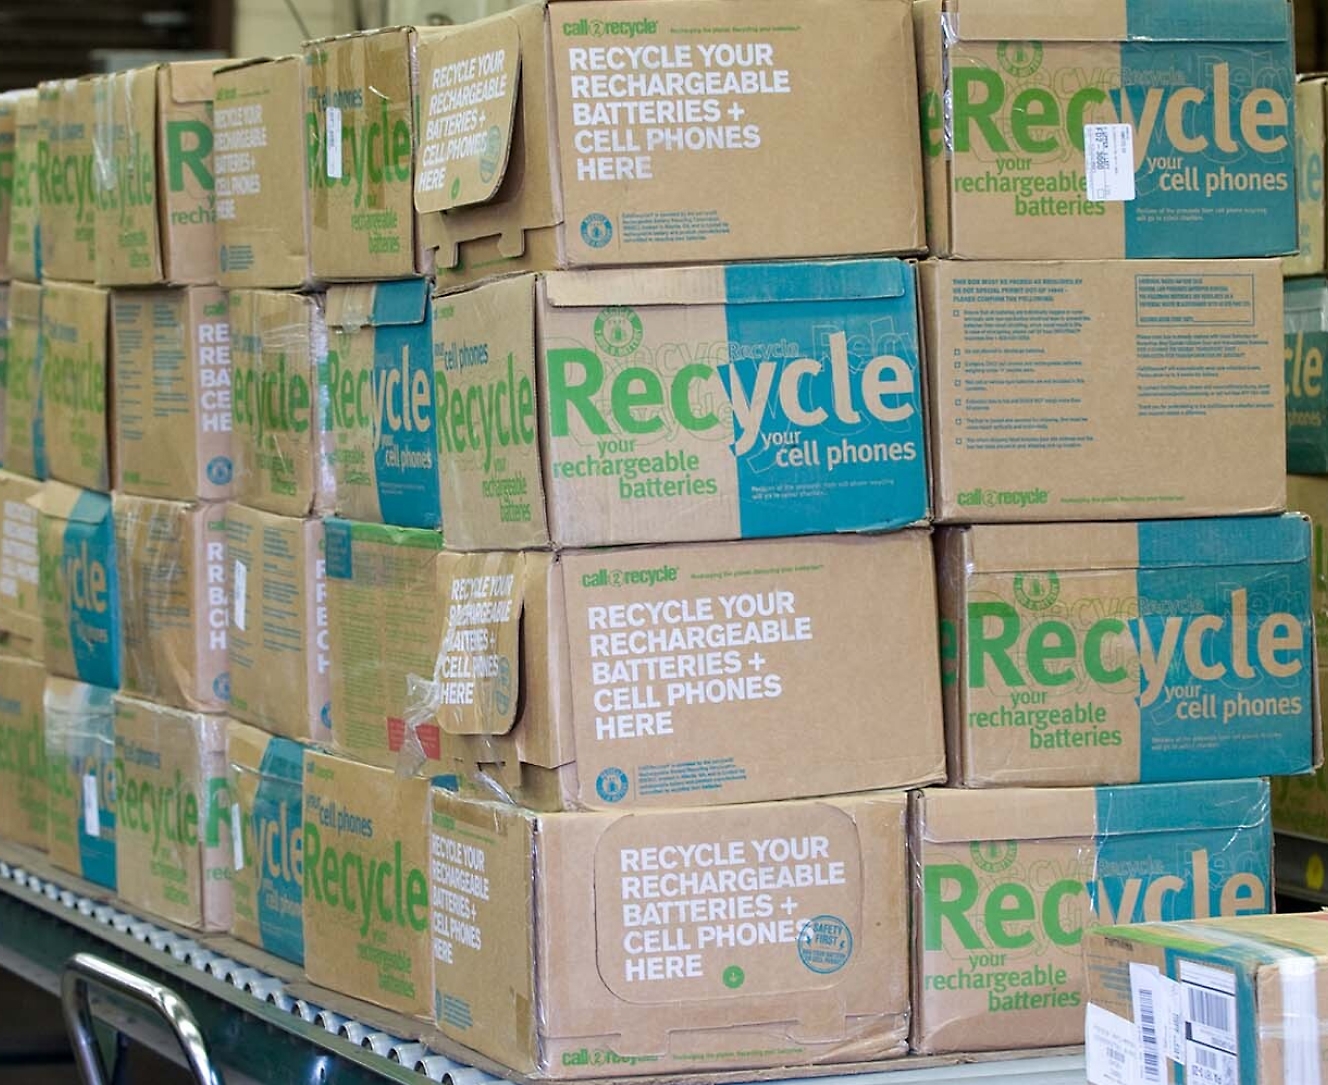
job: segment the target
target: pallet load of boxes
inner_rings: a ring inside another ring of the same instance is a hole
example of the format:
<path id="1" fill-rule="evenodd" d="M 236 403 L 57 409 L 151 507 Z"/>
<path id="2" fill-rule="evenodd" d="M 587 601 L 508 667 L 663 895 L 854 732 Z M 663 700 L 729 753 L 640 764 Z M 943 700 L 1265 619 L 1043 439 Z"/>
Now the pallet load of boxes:
<path id="1" fill-rule="evenodd" d="M 343 1010 L 444 1049 L 468 1050 L 525 1077 L 688 1074 L 1082 1043 L 1090 924 L 1263 915 L 1272 909 L 1270 775 L 1298 795 L 1321 762 L 1310 523 L 1287 502 L 1281 256 L 1323 276 L 1322 82 L 1295 83 L 1285 0 L 1069 1 L 1051 10 L 1010 0 L 826 0 L 813 20 L 796 0 L 555 0 L 454 27 L 396 27 L 306 43 L 302 56 L 173 64 L 52 84 L 0 99 L 0 150 L 12 141 L 0 539 L 0 835 L 113 892 L 131 909 L 246 943 Z M 1306 325 L 1296 387 L 1322 394 L 1323 348 Z M 1321 281 L 1287 299 L 1328 340 Z M 1296 213 L 1312 173 L 1320 197 L 1313 245 Z M 1293 482 L 1294 508 L 1328 509 L 1321 481 Z M 1297 119 L 1320 155 L 1297 175 Z"/>

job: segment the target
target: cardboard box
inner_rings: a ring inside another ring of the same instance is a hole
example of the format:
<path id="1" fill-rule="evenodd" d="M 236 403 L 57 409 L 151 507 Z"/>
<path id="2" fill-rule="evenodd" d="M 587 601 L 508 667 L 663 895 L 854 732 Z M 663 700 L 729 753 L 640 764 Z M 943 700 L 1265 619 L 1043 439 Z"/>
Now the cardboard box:
<path id="1" fill-rule="evenodd" d="M 942 529 L 937 544 L 950 783 L 964 786 L 1115 784 L 1308 773 L 1322 761 L 1311 584 L 1311 529 L 1302 515 L 1100 524 L 994 525 Z"/>
<path id="2" fill-rule="evenodd" d="M 1323 278 L 1286 280 L 1284 287 L 1285 327 L 1286 460 L 1289 473 L 1328 474 L 1328 388 L 1325 384 L 1325 359 L 1328 355 L 1328 281 Z"/>
<path id="3" fill-rule="evenodd" d="M 412 194 L 415 136 L 416 29 L 399 25 L 304 43 L 305 88 L 305 175 L 312 215 L 311 245 L 313 276 L 324 281 L 391 279 L 431 272 L 431 255 L 419 248 Z"/>
<path id="4" fill-rule="evenodd" d="M 292 519 L 232 503 L 226 514 L 227 552 L 233 590 L 228 639 L 231 714 L 274 734 L 330 743 L 330 653 L 323 521 Z"/>
<path id="5" fill-rule="evenodd" d="M 4 441 L 4 430 L 6 417 L 4 385 L 8 383 L 7 377 L 9 361 L 10 337 L 10 283 L 0 281 L 0 455 L 3 455 Z"/>
<path id="6" fill-rule="evenodd" d="M 1095 928 L 1086 935 L 1084 948 L 1088 971 L 1086 1078 L 1095 1085 L 1112 1085 L 1120 1081 L 1146 1081 L 1155 1070 L 1163 1081 L 1192 1085 L 1211 1082 L 1256 1085 L 1315 1080 L 1325 1056 L 1319 1013 L 1328 985 L 1328 916 L 1318 913 Z"/>
<path id="7" fill-rule="evenodd" d="M 908 3 L 837 0 L 811 21 L 797 0 L 690 0 L 685 4 L 655 0 L 628 8 L 608 2 L 523 6 L 463 26 L 420 31 L 418 87 L 421 135 L 414 201 L 442 280 L 458 283 L 497 273 L 592 265 L 690 263 L 922 251 L 925 245 L 913 45 Z"/>
<path id="8" fill-rule="evenodd" d="M 43 653 L 43 614 L 39 583 L 39 511 L 32 499 L 42 491 L 42 484 L 11 472 L 0 470 L 0 627 L 5 651 L 41 661 Z"/>
<path id="9" fill-rule="evenodd" d="M 16 116 L 19 91 L 0 92 L 0 281 L 7 281 L 12 277 L 9 265 L 9 241 L 14 189 L 16 128 Z"/>
<path id="10" fill-rule="evenodd" d="M 914 6 L 918 43 L 931 252 L 977 259 L 1221 258 L 1284 255 L 1297 249 L 1293 41 L 1287 0 L 1248 0 L 1219 4 L 1203 0 L 1138 5 L 1125 0 L 1068 0 L 1048 5 L 1026 0 L 923 0 Z"/>
<path id="11" fill-rule="evenodd" d="M 400 777 L 392 771 L 368 766 L 309 749 L 304 758 L 304 814 L 302 844 L 305 971 L 311 983 L 409 1015 L 426 1018 L 432 1011 L 429 884 L 429 780 Z M 376 904 L 369 903 L 363 887 L 376 885 Z"/>
<path id="12" fill-rule="evenodd" d="M 229 682 L 226 635 L 229 621 L 229 587 L 226 565 L 226 505 L 190 504 L 116 494 L 114 500 L 115 531 L 123 604 L 123 690 L 161 703 L 197 711 L 223 711 L 229 703 Z"/>
<path id="13" fill-rule="evenodd" d="M 118 694 L 114 698 L 117 894 L 126 904 L 180 925 L 206 931 L 228 931 L 232 915 L 232 818 L 227 763 L 227 718 L 191 713 Z"/>
<path id="14" fill-rule="evenodd" d="M 912 1047 L 922 1053 L 999 1050 L 1080 1043 L 1084 1035 L 1085 976 L 1080 942 L 1092 918 L 1108 923 L 1268 912 L 1272 905 L 1271 838 L 1267 781 L 1249 780 L 1065 789 L 928 790 L 914 793 L 911 820 L 914 902 L 914 1007 Z"/>
<path id="15" fill-rule="evenodd" d="M 43 279 L 92 282 L 95 271 L 95 214 L 97 203 L 94 168 L 93 139 L 96 120 L 93 76 L 76 79 L 62 79 L 42 83 L 39 87 L 39 135 L 37 175 L 39 189 L 41 266 Z"/>
<path id="16" fill-rule="evenodd" d="M 42 288 L 38 285 L 16 281 L 9 286 L 9 344 L 6 370 L 4 445 L 0 460 L 8 470 L 37 479 L 45 479 L 47 472 L 41 369 L 41 324 Z"/>
<path id="17" fill-rule="evenodd" d="M 7 273 L 11 278 L 35 283 L 41 280 L 40 213 L 40 189 L 38 173 L 38 157 L 40 141 L 38 91 L 34 88 L 14 92 L 13 101 L 15 132 L 7 259 Z"/>
<path id="18" fill-rule="evenodd" d="M 42 286 L 41 382 L 44 424 L 56 438 L 47 447 L 47 468 L 51 478 L 88 489 L 108 492 L 111 488 L 110 409 L 108 358 L 109 291 L 89 285 L 47 281 Z"/>
<path id="19" fill-rule="evenodd" d="M 116 424 L 114 428 L 116 490 L 143 496 L 182 500 L 222 500 L 231 495 L 233 475 L 232 432 L 232 352 L 226 295 L 217 287 L 204 286 L 173 289 L 112 291 L 112 346 Z"/>
<path id="20" fill-rule="evenodd" d="M 202 60 L 163 64 L 112 73 L 95 81 L 97 121 L 94 139 L 98 165 L 98 212 L 96 218 L 96 282 L 107 286 L 215 284 L 218 274 L 212 128 L 213 73 L 224 61 Z"/>
<path id="21" fill-rule="evenodd" d="M 40 562 L 39 583 L 43 629 L 43 658 L 50 673 L 113 689 L 120 687 L 124 638 L 121 622 L 124 576 L 123 563 L 116 560 L 119 544 L 112 514 L 112 499 L 106 494 L 74 488 L 54 481 L 45 484 L 38 495 L 30 499 L 40 512 L 38 533 Z"/>
<path id="22" fill-rule="evenodd" d="M 291 151 L 305 142 L 304 113 L 303 58 L 299 55 L 251 60 L 216 71 L 213 122 L 219 256 L 219 281 L 225 288 L 298 288 L 312 282 L 310 245 L 311 221 L 306 172 L 310 165 L 300 156 L 298 169 Z"/>
<path id="23" fill-rule="evenodd" d="M 1030 263 L 927 262 L 922 275 L 931 398 L 933 499 L 936 518 L 943 522 L 1102 520 L 1195 517 L 1281 511 L 1285 506 L 1283 381 L 1276 350 L 1282 313 L 1280 269 L 1276 261 L 1235 262 L 1089 261 Z"/>
<path id="24" fill-rule="evenodd" d="M 645 1074 L 866 1061 L 904 1054 L 909 1015 L 904 794 L 884 793 L 810 801 L 624 814 L 535 814 L 511 805 L 469 802 L 435 788 L 430 841 L 436 1014 L 443 1034 L 527 1076 L 566 1079 L 603 1076 L 606 1072 Z"/>
<path id="25" fill-rule="evenodd" d="M 563 547 L 721 539 L 893 528 L 926 520 L 928 508 L 915 270 L 900 260 L 872 260 L 701 268 L 579 272 L 505 280 L 436 300 L 434 338 L 445 534 L 451 547 L 533 546 L 547 542 L 534 463 L 536 432 L 541 429 L 550 536 Z"/>
<path id="26" fill-rule="evenodd" d="M 327 294 L 326 319 L 329 331 L 327 375 L 336 511 L 347 518 L 411 527 L 436 528 L 442 523 L 439 492 L 438 439 L 435 424 L 435 380 L 428 281 L 416 279 L 331 287 Z"/>
<path id="27" fill-rule="evenodd" d="M 229 782 L 234 823 L 241 827 L 234 851 L 232 936 L 300 966 L 304 961 L 302 893 L 303 875 L 303 745 L 232 720 L 228 727 Z"/>
<path id="28" fill-rule="evenodd" d="M 1295 97 L 1297 184 L 1298 206 L 1298 254 L 1283 259 L 1283 274 L 1289 276 L 1322 275 L 1328 268 L 1328 235 L 1325 219 L 1325 177 L 1324 173 L 1326 118 L 1328 77 L 1301 77 L 1296 84 Z"/>
<path id="29" fill-rule="evenodd" d="M 357 760 L 412 771 L 468 771 L 477 787 L 544 808 L 615 808 L 747 802 L 921 785 L 944 778 L 930 542 L 924 533 L 575 552 L 440 553 L 434 535 L 329 519 L 327 533 L 334 743 Z M 806 757 L 806 727 L 811 718 L 834 719 L 835 742 Z M 889 629 L 881 628 L 880 613 L 893 615 Z"/>
<path id="30" fill-rule="evenodd" d="M 43 734 L 43 691 L 45 672 L 39 662 L 0 653 L 0 816 L 0 838 L 45 851 L 47 844 L 47 775 Z"/>
<path id="31" fill-rule="evenodd" d="M 113 891 L 116 887 L 116 846 L 114 760 L 114 715 L 112 690 L 53 676 L 46 679 L 44 699 L 45 754 L 48 771 L 48 850 L 52 864 Z"/>
<path id="32" fill-rule="evenodd" d="M 236 496 L 238 502 L 289 517 L 319 516 L 334 509 L 334 488 L 329 394 L 327 388 L 328 338 L 322 296 L 257 290 L 232 290 L 229 294 L 229 319 L 233 354 Z"/>

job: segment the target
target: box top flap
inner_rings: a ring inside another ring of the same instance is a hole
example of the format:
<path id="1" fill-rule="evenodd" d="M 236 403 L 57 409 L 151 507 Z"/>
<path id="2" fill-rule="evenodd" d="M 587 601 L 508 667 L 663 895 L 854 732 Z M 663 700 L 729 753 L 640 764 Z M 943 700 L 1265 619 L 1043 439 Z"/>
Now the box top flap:
<path id="1" fill-rule="evenodd" d="M 1174 947 L 1190 955 L 1203 954 L 1250 972 L 1267 965 L 1277 966 L 1287 961 L 1305 962 L 1308 958 L 1317 958 L 1320 966 L 1328 962 L 1328 911 L 1297 914 L 1240 916 L 1147 923 L 1124 926 L 1093 926 L 1090 933 L 1124 938 L 1132 942 Z"/>
<path id="2" fill-rule="evenodd" d="M 1268 823 L 1270 804 L 1269 787 L 1263 779 L 1249 779 L 1217 782 L 1191 782 L 1100 787 L 1096 789 L 1096 836 L 1103 837 L 1171 831 L 1197 832 L 1212 830 L 1249 828 Z"/>
<path id="3" fill-rule="evenodd" d="M 1328 306 L 1328 279 L 1316 278 L 1288 279 L 1284 281 L 1284 302 L 1286 310 L 1290 312 L 1312 311 L 1317 312 Z"/>
<path id="4" fill-rule="evenodd" d="M 414 194 L 416 210 L 427 213 L 484 203 L 492 199 L 503 182 L 510 157 L 522 64 L 520 20 L 532 18 L 525 8 L 439 31 L 422 31 L 418 52 L 421 142 Z"/>
<path id="5" fill-rule="evenodd" d="M 217 68 L 214 74 L 217 76 L 263 65 L 281 63 L 303 63 L 302 57 L 298 54 L 284 54 L 277 56 L 258 56 L 240 59 L 228 62 L 224 66 Z"/>
<path id="6" fill-rule="evenodd" d="M 57 721 L 65 725 L 68 733 L 96 733 L 100 726 L 89 717 L 102 717 L 108 720 L 113 710 L 113 690 L 72 679 L 51 675 L 46 678 L 44 697 L 44 708 L 48 730 Z"/>
<path id="7" fill-rule="evenodd" d="M 214 96 L 214 77 L 216 70 L 226 62 L 221 60 L 176 61 L 163 66 L 163 72 L 168 84 L 171 101 L 177 104 L 185 104 L 211 101 Z"/>
<path id="8" fill-rule="evenodd" d="M 1312 540 L 1307 520 L 1297 512 L 1277 516 L 1080 524 L 1034 525 L 1013 524 L 983 525 L 963 529 L 965 570 L 971 574 L 1059 570 L 1097 570 L 1201 566 L 1264 565 L 1305 562 Z"/>
<path id="9" fill-rule="evenodd" d="M 1288 0 L 1168 0 L 1163 4 L 1150 0 L 947 0 L 945 16 L 950 33 L 962 41 L 989 41 L 1007 43 L 1119 41 L 1240 42 L 1289 40 L 1290 17 Z"/>
<path id="10" fill-rule="evenodd" d="M 256 773 L 265 778 L 297 785 L 302 782 L 304 745 L 292 739 L 270 735 L 260 729 L 228 719 L 227 750 L 231 768 L 240 772 Z"/>
<path id="11" fill-rule="evenodd" d="M 109 495 L 93 491 L 89 491 L 52 480 L 46 482 L 40 492 L 28 500 L 44 515 L 87 524 L 99 524 L 108 520 L 112 512 L 112 500 Z"/>
<path id="12" fill-rule="evenodd" d="M 430 290 L 429 281 L 424 279 L 405 279 L 373 283 L 354 283 L 328 287 L 326 304 L 326 321 L 331 326 L 352 330 L 367 326 L 411 325 L 423 322 L 428 309 Z"/>
<path id="13" fill-rule="evenodd" d="M 340 561 L 343 556 L 349 561 L 349 547 L 352 542 L 360 542 L 438 551 L 443 550 L 443 538 L 439 531 L 428 529 L 400 527 L 383 524 L 348 520 L 340 517 L 326 517 L 323 522 L 327 549 L 326 559 L 328 575 L 349 578 L 351 572 L 339 573 L 334 571 L 334 548 Z"/>
<path id="14" fill-rule="evenodd" d="M 898 259 L 861 260 L 740 264 L 726 266 L 623 269 L 558 272 L 546 275 L 545 296 L 552 307 L 612 305 L 656 305 L 735 304 L 845 300 L 904 297 L 913 290 L 913 267 Z"/>

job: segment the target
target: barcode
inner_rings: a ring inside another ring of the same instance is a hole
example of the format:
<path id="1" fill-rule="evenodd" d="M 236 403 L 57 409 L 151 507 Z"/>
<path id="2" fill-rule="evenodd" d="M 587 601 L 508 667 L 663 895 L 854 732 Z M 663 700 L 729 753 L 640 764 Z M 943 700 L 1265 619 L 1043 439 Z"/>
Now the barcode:
<path id="1" fill-rule="evenodd" d="M 1217 1070 L 1221 1068 L 1223 1064 L 1219 1057 L 1219 1053 L 1213 1050 L 1196 1046 L 1194 1050 L 1194 1062 L 1198 1065 L 1210 1069 Z"/>
<path id="2" fill-rule="evenodd" d="M 1190 1043 L 1186 1069 L 1186 1080 L 1194 1085 L 1236 1085 L 1239 1074 L 1237 1060 L 1233 1054 Z"/>
<path id="3" fill-rule="evenodd" d="M 1189 1020 L 1227 1034 L 1231 1032 L 1231 997 L 1201 988 L 1190 986 L 1188 990 L 1189 996 Z"/>
<path id="4" fill-rule="evenodd" d="M 1139 1030 L 1142 1046 L 1143 1066 L 1145 1080 L 1149 1082 L 1161 1082 L 1161 1071 L 1154 1005 L 1153 991 L 1142 986 L 1138 991 Z"/>

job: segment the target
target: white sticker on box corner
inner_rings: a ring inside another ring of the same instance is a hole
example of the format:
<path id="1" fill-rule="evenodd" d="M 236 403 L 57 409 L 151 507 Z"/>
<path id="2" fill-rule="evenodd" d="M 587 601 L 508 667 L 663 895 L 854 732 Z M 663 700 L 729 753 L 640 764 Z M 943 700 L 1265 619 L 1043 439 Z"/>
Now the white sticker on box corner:
<path id="1" fill-rule="evenodd" d="M 1130 124 L 1089 124 L 1084 126 L 1085 174 L 1088 200 L 1094 202 L 1125 202 L 1134 200 L 1136 195 L 1133 132 Z"/>
<path id="2" fill-rule="evenodd" d="M 1085 1025 L 1087 1079 L 1090 1085 L 1139 1085 L 1141 1063 L 1135 1024 L 1091 1002 L 1087 1006 Z"/>
<path id="3" fill-rule="evenodd" d="M 100 838 L 100 828 L 99 793 L 97 777 L 92 772 L 83 776 L 82 781 L 83 799 L 84 831 L 87 836 L 95 838 Z"/>
<path id="4" fill-rule="evenodd" d="M 238 803 L 233 803 L 231 807 L 231 820 L 233 851 L 233 865 L 236 872 L 243 871 L 244 865 L 243 828 L 240 807 Z"/>
<path id="5" fill-rule="evenodd" d="M 246 631 L 247 613 L 247 567 L 237 558 L 234 563 L 233 580 L 234 610 L 236 628 L 242 632 Z"/>
<path id="6" fill-rule="evenodd" d="M 326 110 L 326 173 L 328 178 L 340 180 L 342 176 L 342 116 L 340 107 L 328 106 Z"/>

